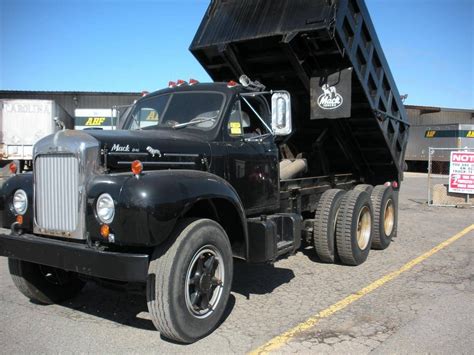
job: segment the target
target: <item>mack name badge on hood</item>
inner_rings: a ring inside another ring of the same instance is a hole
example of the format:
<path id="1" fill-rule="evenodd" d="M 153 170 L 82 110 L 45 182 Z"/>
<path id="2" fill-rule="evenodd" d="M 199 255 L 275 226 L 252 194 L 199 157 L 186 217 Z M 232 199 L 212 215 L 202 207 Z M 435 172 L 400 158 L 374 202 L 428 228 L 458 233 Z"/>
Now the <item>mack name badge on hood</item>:
<path id="1" fill-rule="evenodd" d="M 311 119 L 325 119 L 346 118 L 351 116 L 352 72 L 352 68 L 348 68 L 322 77 L 313 77 L 310 82 L 311 88 Z"/>

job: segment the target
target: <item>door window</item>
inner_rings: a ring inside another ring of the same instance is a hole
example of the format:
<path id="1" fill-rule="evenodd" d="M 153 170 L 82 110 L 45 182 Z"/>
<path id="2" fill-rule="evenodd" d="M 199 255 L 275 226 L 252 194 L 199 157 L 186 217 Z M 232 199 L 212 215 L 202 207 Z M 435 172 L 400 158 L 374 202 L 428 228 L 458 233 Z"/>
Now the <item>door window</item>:
<path id="1" fill-rule="evenodd" d="M 228 132 L 231 137 L 241 137 L 248 138 L 268 133 L 268 130 L 258 117 L 259 116 L 269 125 L 269 118 L 268 111 L 266 108 L 265 102 L 260 98 L 245 97 L 245 99 L 239 100 L 235 103 L 230 116 L 228 124 Z"/>

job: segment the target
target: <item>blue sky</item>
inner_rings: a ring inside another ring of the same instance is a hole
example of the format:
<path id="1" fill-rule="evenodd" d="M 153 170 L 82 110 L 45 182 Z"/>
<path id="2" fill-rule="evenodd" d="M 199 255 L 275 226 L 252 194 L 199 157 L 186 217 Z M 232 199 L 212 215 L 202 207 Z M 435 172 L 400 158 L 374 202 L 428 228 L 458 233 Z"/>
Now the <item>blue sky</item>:
<path id="1" fill-rule="evenodd" d="M 208 4 L 209 0 L 137 0 L 133 1 L 113 0 L 0 0 L 0 89 L 21 90 L 133 91 L 155 90 L 166 86 L 169 80 L 192 77 L 202 81 L 209 80 L 208 76 L 189 52 L 188 47 Z M 401 94 L 409 94 L 407 104 L 428 105 L 459 108 L 474 108 L 474 0 L 366 0 L 367 4 L 387 58 Z"/>

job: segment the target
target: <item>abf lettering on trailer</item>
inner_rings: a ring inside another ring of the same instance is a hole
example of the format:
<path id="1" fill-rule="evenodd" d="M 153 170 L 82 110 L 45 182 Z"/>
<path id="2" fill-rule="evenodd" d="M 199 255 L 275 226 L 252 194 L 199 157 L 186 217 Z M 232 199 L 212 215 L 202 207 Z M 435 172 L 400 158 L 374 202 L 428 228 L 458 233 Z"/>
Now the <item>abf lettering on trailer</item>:
<path id="1" fill-rule="evenodd" d="M 451 152 L 450 166 L 449 185 L 449 192 L 456 193 L 470 194 L 474 194 L 474 152 Z"/>

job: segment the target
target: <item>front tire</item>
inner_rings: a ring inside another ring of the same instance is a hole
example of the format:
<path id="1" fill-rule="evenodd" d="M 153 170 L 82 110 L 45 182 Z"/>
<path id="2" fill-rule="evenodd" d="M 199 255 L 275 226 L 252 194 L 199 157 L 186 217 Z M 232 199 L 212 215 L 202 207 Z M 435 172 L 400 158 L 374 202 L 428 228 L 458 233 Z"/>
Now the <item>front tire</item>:
<path id="1" fill-rule="evenodd" d="M 42 265 L 32 263 L 20 260 L 9 258 L 8 262 L 10 274 L 15 285 L 20 292 L 28 298 L 37 302 L 44 304 L 50 304 L 59 303 L 73 297 L 79 293 L 85 285 L 84 281 L 80 279 L 76 273 L 64 271 L 64 270 Z"/>
<path id="2" fill-rule="evenodd" d="M 233 274 L 233 257 L 230 242 L 223 228 L 213 220 L 205 219 L 186 219 L 181 222 L 176 229 L 173 236 L 162 246 L 157 247 L 150 262 L 147 286 L 147 304 L 153 322 L 158 331 L 165 337 L 183 343 L 192 343 L 212 332 L 218 325 L 222 318 L 229 298 Z"/>

